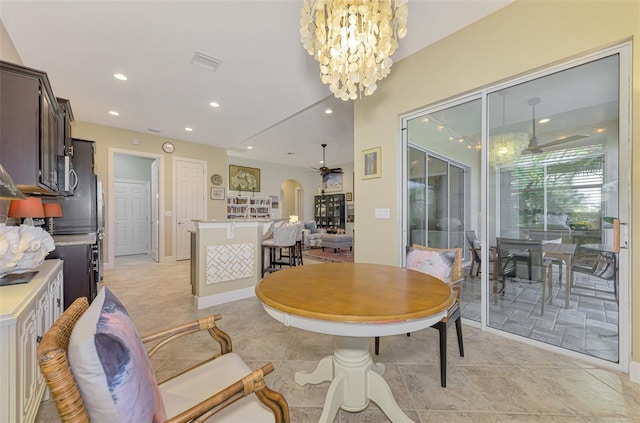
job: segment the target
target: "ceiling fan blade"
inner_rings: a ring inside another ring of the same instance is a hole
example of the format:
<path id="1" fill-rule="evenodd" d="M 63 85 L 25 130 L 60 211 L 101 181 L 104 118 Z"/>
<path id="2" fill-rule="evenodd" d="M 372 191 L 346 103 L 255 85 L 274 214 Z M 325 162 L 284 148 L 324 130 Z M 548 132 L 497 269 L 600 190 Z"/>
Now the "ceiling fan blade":
<path id="1" fill-rule="evenodd" d="M 572 135 L 574 136 L 570 136 L 552 141 L 541 145 L 540 147 L 542 148 L 549 147 L 566 143 L 570 142 L 575 141 L 589 137 L 589 135 Z"/>
<path id="2" fill-rule="evenodd" d="M 343 172 L 342 168 L 333 168 L 329 170 L 331 171 L 329 172 L 334 173 L 343 173 Z"/>

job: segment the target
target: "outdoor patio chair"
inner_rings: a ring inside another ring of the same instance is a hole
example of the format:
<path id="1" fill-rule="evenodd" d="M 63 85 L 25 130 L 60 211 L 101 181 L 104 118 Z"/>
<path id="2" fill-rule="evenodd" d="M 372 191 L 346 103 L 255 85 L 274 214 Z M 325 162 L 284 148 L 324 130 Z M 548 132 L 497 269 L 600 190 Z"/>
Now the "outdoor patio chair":
<path id="1" fill-rule="evenodd" d="M 608 300 L 612 298 L 607 296 L 597 295 L 599 293 L 612 294 L 615 301 L 618 302 L 618 279 L 617 258 L 615 253 L 607 251 L 594 251 L 587 248 L 581 247 L 581 254 L 577 258 L 572 268 L 573 274 L 573 279 L 571 289 L 576 294 L 585 297 Z M 591 285 L 580 284 L 576 283 L 577 274 L 585 274 L 591 277 L 605 281 L 612 282 L 612 290 L 602 289 L 597 282 Z M 590 295 L 583 293 L 584 290 L 596 292 L 596 294 Z"/>
<path id="2" fill-rule="evenodd" d="M 548 290 L 549 301 L 552 297 L 552 261 L 544 258 L 542 247 L 542 241 L 538 241 L 507 238 L 497 238 L 498 278 L 502 285 L 500 292 L 504 297 L 507 278 L 512 279 L 518 278 L 517 263 L 522 263 L 526 266 L 526 270 L 528 278 L 523 278 L 531 282 L 536 281 L 541 282 L 542 286 L 541 311 L 541 315 L 544 315 L 544 308 L 547 301 L 547 296 L 546 291 Z"/>

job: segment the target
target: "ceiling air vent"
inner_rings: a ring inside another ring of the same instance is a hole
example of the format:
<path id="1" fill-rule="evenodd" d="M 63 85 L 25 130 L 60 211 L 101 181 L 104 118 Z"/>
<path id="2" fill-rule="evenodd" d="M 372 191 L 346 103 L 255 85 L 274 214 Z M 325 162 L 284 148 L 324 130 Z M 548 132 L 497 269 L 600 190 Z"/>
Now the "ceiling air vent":
<path id="1" fill-rule="evenodd" d="M 162 130 L 151 128 L 146 129 L 150 132 L 155 133 L 160 133 L 161 131 Z"/>
<path id="2" fill-rule="evenodd" d="M 191 63 L 214 72 L 217 70 L 222 63 L 222 60 L 202 52 L 196 50 L 191 60 Z"/>

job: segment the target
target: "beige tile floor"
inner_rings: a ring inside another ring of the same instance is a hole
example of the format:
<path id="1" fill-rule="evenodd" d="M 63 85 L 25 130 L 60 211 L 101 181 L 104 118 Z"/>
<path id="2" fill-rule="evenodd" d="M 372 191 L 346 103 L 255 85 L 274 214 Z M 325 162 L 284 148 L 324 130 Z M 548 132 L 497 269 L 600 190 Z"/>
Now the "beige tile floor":
<path id="1" fill-rule="evenodd" d="M 386 364 L 385 377 L 398 403 L 408 416 L 418 422 L 640 422 L 640 385 L 630 382 L 627 375 L 593 366 L 575 359 L 552 353 L 469 327 L 464 325 L 465 358 L 458 357 L 455 335 L 449 336 L 448 387 L 440 388 L 437 331 L 429 329 L 414 333 L 410 338 L 404 335 L 382 338 L 380 360 Z M 266 315 L 257 299 L 247 299 L 199 311 L 193 306 L 189 282 L 189 261 L 155 264 L 146 257 L 135 256 L 117 260 L 116 270 L 106 270 L 104 282 L 124 303 L 142 334 L 212 313 L 221 313 L 223 318 L 218 325 L 232 336 L 234 348 L 254 369 L 271 360 L 277 369 L 267 377 L 267 383 L 286 397 L 291 409 L 291 421 L 295 423 L 318 422 L 329 383 L 300 387 L 293 380 L 294 373 L 300 370 L 312 371 L 321 358 L 332 353 L 332 337 L 286 327 Z M 153 360 L 160 380 L 178 366 L 188 366 L 201 355 L 207 344 L 201 339 L 194 339 L 185 347 L 173 349 Z M 339 412 L 335 421 L 341 423 L 353 422 L 372 423 L 389 421 L 372 402 L 362 413 Z M 35 421 L 40 422 L 58 422 L 57 414 L 51 401 L 44 401 Z"/>

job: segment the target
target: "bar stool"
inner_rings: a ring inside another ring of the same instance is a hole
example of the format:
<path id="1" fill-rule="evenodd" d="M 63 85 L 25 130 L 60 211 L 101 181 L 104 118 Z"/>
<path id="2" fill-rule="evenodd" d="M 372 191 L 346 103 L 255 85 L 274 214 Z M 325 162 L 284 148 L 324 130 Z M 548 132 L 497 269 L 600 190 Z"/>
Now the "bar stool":
<path id="1" fill-rule="evenodd" d="M 297 239 L 298 229 L 297 225 L 287 225 L 280 227 L 273 228 L 273 237 L 262 242 L 262 278 L 266 272 L 273 272 L 281 269 L 284 264 L 292 267 L 296 265 L 296 261 Z M 277 261 L 278 253 L 282 249 L 288 249 L 288 261 Z M 265 249 L 269 249 L 269 260 L 267 268 L 264 266 L 265 262 Z"/>

